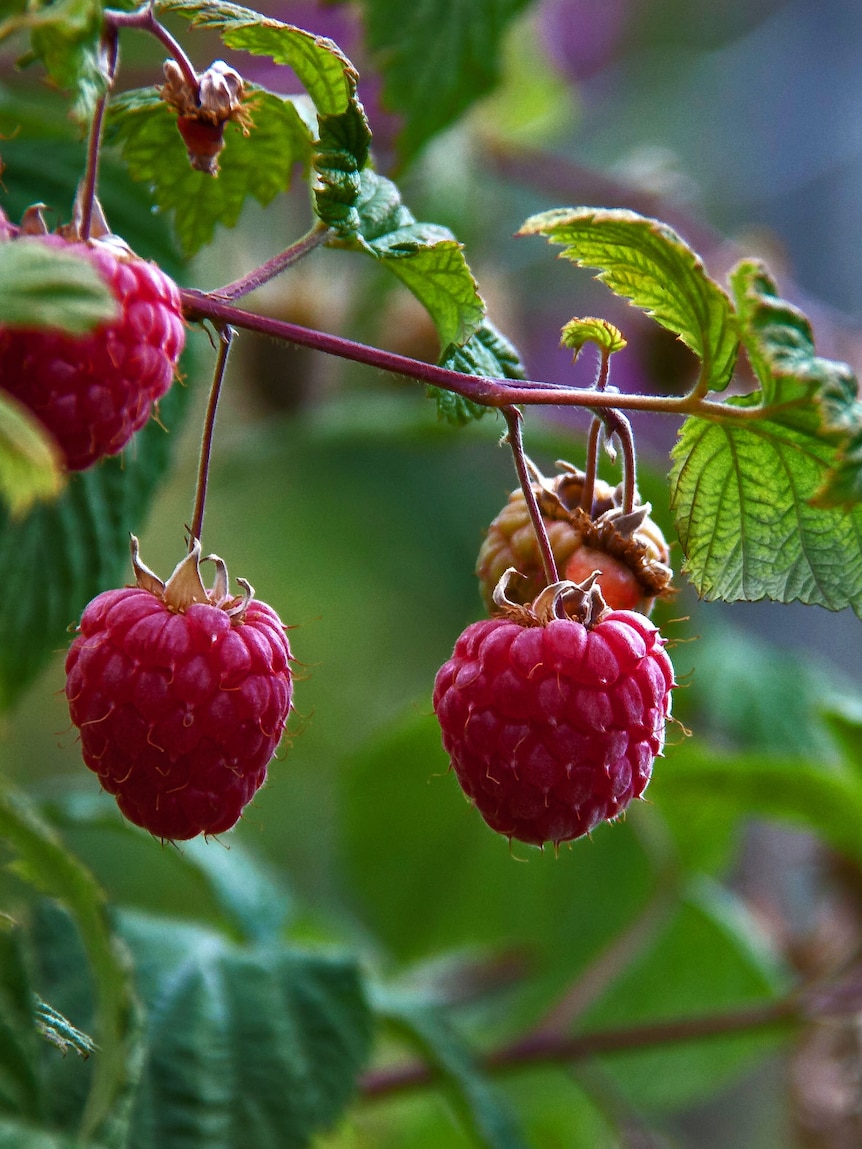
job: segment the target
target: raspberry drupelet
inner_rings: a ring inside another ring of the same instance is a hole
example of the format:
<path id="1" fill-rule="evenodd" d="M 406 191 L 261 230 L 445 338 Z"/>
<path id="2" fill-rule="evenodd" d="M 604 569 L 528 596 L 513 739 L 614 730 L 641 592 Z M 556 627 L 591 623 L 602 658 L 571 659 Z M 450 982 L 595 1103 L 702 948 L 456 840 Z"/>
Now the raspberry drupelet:
<path id="1" fill-rule="evenodd" d="M 117 317 L 78 337 L 59 330 L 0 326 L 0 386 L 29 408 L 56 440 L 67 470 L 84 470 L 103 457 L 119 453 L 149 418 L 154 404 L 166 393 L 174 378 L 186 335 L 178 286 L 156 265 L 134 256 L 122 242 L 110 236 L 85 242 L 71 242 L 56 234 L 21 235 L 13 239 L 0 235 L 0 242 L 35 244 L 80 255 L 91 262 L 117 302 Z"/>
<path id="2" fill-rule="evenodd" d="M 497 598 L 503 616 L 472 623 L 458 639 L 453 654 L 437 674 L 433 698 L 444 744 L 461 787 L 492 830 L 533 845 L 570 841 L 619 816 L 647 788 L 655 758 L 662 752 L 675 677 L 658 629 L 640 613 L 607 610 L 592 578 L 579 585 L 564 581 L 547 588 L 529 608 Z"/>
<path id="3" fill-rule="evenodd" d="M 242 596 L 230 596 L 224 562 L 212 555 L 217 571 L 212 590 L 204 589 L 199 572 L 199 542 L 165 584 L 139 561 L 136 539 L 131 550 L 138 585 L 101 593 L 86 607 L 66 661 L 66 691 L 73 723 L 79 728 L 83 758 L 128 819 L 162 839 L 188 839 L 200 834 L 219 834 L 231 828 L 266 778 L 268 765 L 282 737 L 292 702 L 291 650 L 282 623 L 273 608 L 254 599 L 252 589 L 241 579 Z"/>

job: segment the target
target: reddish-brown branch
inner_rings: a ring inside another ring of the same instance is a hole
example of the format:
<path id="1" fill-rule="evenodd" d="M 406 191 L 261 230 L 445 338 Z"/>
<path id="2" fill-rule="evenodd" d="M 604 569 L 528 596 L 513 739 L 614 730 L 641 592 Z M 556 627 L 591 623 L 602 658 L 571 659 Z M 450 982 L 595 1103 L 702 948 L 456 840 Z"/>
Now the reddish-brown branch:
<path id="1" fill-rule="evenodd" d="M 177 63 L 190 90 L 197 93 L 199 89 L 199 78 L 189 58 L 180 44 L 156 18 L 151 4 L 148 3 L 141 8 L 131 12 L 110 9 L 106 9 L 103 15 L 106 27 L 115 29 L 131 28 L 149 33 L 159 40 Z"/>
<path id="2" fill-rule="evenodd" d="M 702 400 L 693 401 L 685 397 L 608 393 L 589 388 L 576 388 L 544 382 L 497 379 L 465 374 L 310 328 L 246 311 L 206 293 L 184 288 L 181 293 L 184 310 L 189 321 L 209 319 L 220 326 L 226 324 L 255 332 L 453 391 L 479 404 L 494 408 L 501 408 L 512 405 L 565 405 L 603 411 L 617 409 L 655 411 L 684 415 L 689 413 L 708 414 L 712 405 Z M 729 413 L 733 417 L 746 410 L 733 408 Z"/>
<path id="3" fill-rule="evenodd" d="M 306 235 L 276 256 L 239 279 L 213 291 L 208 294 L 223 300 L 235 300 L 253 291 L 271 280 L 330 239 L 335 232 L 319 221 Z"/>
<path id="4" fill-rule="evenodd" d="M 491 1052 L 479 1059 L 480 1066 L 487 1072 L 514 1071 L 544 1064 L 566 1064 L 598 1056 L 701 1040 L 799 1023 L 803 1020 L 803 1011 L 796 995 L 781 1000 L 717 1014 L 651 1023 L 573 1036 L 542 1032 L 527 1036 Z M 413 1063 L 371 1071 L 360 1079 L 360 1092 L 366 1099 L 377 1099 L 410 1090 L 432 1086 L 439 1080 L 436 1071 L 424 1063 Z"/>

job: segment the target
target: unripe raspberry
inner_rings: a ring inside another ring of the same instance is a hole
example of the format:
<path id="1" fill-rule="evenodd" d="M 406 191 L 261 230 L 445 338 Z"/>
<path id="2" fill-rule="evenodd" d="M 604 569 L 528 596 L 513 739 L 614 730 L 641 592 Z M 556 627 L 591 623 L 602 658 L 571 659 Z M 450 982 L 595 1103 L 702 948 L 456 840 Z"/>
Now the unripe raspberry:
<path id="1" fill-rule="evenodd" d="M 458 639 L 452 656 L 437 673 L 433 697 L 444 745 L 461 786 L 489 826 L 501 834 L 534 845 L 565 842 L 589 833 L 600 823 L 617 817 L 648 786 L 655 757 L 662 752 L 674 681 L 673 670 L 658 629 L 639 613 L 605 610 L 588 582 L 582 588 L 563 582 L 547 589 L 531 608 L 504 606 L 504 616 L 475 622 Z"/>
<path id="2" fill-rule="evenodd" d="M 596 479 L 590 513 L 580 507 L 585 474 L 570 467 L 550 480 L 541 475 L 533 485 L 558 570 L 563 578 L 578 583 L 597 570 L 603 573 L 599 583 L 605 601 L 612 609 L 628 609 L 648 613 L 656 597 L 672 593 L 668 546 L 660 529 L 649 516 L 649 506 L 636 503 L 631 514 L 623 514 L 621 490 Z M 532 602 L 545 585 L 545 576 L 537 541 L 523 491 L 519 488 L 512 492 L 506 505 L 490 525 L 478 557 L 476 570 L 484 603 L 491 610 L 494 590 L 507 568 L 513 567 L 523 578 L 513 580 L 508 593 L 521 605 Z"/>
<path id="3" fill-rule="evenodd" d="M 282 624 L 273 608 L 254 599 L 247 582 L 242 597 L 228 595 L 226 568 L 214 555 L 217 572 L 213 590 L 205 591 L 198 571 L 199 543 L 165 584 L 138 561 L 135 539 L 132 552 L 138 585 L 102 593 L 87 606 L 66 660 L 66 690 L 72 721 L 79 728 L 83 759 L 129 819 L 162 839 L 182 839 L 229 830 L 266 778 L 267 767 L 284 732 L 292 701 L 291 651 Z"/>
<path id="4" fill-rule="evenodd" d="M 57 330 L 0 327 L 0 385 L 29 407 L 56 439 L 69 470 L 83 470 L 102 457 L 118 453 L 148 420 L 154 403 L 165 394 L 174 377 L 185 336 L 178 286 L 155 265 L 136 257 L 120 242 L 107 238 L 84 243 L 68 241 L 57 235 L 21 235 L 10 242 L 37 244 L 81 254 L 93 264 L 119 305 L 119 317 L 79 337 Z"/>

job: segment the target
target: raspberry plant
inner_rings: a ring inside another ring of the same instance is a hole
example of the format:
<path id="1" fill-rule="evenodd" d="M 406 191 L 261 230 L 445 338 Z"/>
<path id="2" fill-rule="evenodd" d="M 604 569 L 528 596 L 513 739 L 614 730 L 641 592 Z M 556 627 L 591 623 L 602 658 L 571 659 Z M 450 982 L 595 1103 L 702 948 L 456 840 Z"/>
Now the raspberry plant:
<path id="1" fill-rule="evenodd" d="M 862 402 L 851 366 L 817 354 L 811 325 L 761 260 L 743 255 L 716 277 L 681 232 L 630 207 L 541 207 L 495 245 L 546 258 L 542 239 L 606 286 L 607 318 L 551 300 L 573 375 L 543 380 L 489 312 L 464 244 L 448 226 L 416 218 L 406 198 L 451 217 L 440 181 L 410 176 L 423 148 L 494 84 L 507 32 L 527 62 L 519 3 L 439 1 L 396 13 L 387 0 L 363 0 L 364 43 L 339 5 L 299 28 L 277 11 L 185 0 L 114 9 L 87 2 L 0 6 L 0 44 L 29 66 L 0 96 L 0 492 L 3 498 L 0 704 L 24 714 L 60 693 L 72 720 L 32 769 L 11 754 L 0 802 L 4 854 L 0 1143 L 97 1149 L 188 1146 L 621 1145 L 671 1132 L 686 1146 L 681 1114 L 778 1058 L 793 1087 L 795 1132 L 808 1137 L 817 1103 L 798 1066 L 836 1067 L 841 1047 L 823 1049 L 823 1031 L 851 1033 L 860 990 L 855 917 L 832 949 L 798 937 L 778 904 L 746 896 L 736 836 L 752 815 L 805 827 L 822 866 L 853 891 L 862 865 L 859 698 L 802 660 L 782 662 L 752 638 L 709 622 L 719 604 L 766 599 L 862 614 Z M 687 351 L 692 374 L 682 389 L 620 386 L 643 317 Z M 265 369 L 267 392 L 288 407 L 322 359 L 376 370 L 326 381 L 298 415 L 260 418 L 261 396 L 242 381 L 286 344 L 292 349 Z M 677 429 L 668 475 L 645 451 L 644 412 Z M 205 514 L 217 557 L 210 589 L 201 578 Z M 146 530 L 145 553 L 177 569 L 165 582 L 140 560 L 136 532 Z M 229 585 L 226 561 L 264 589 Z M 590 354 L 599 363 L 593 381 L 577 380 Z"/>

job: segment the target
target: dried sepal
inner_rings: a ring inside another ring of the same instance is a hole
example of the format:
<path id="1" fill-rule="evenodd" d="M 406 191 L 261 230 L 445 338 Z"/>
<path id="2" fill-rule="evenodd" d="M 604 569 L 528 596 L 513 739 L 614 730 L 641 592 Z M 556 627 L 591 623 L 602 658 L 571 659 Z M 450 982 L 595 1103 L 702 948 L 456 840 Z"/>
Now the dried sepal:
<path id="1" fill-rule="evenodd" d="M 236 123 L 246 136 L 253 125 L 247 105 L 244 82 L 238 71 L 219 59 L 197 77 L 195 86 L 174 60 L 170 59 L 164 63 L 165 82 L 159 90 L 160 97 L 177 113 L 177 127 L 186 145 L 191 165 L 194 169 L 215 176 L 219 171 L 218 157 L 224 146 L 224 125 L 228 122 Z"/>
<path id="2" fill-rule="evenodd" d="M 531 603 L 524 604 L 509 596 L 509 587 L 514 577 L 521 577 L 515 568 L 509 568 L 503 575 L 494 590 L 493 599 L 497 614 L 522 626 L 544 626 L 556 619 L 567 619 L 578 622 L 589 629 L 597 624 L 610 612 L 597 583 L 601 572 L 595 571 L 579 583 L 568 580 L 561 580 L 545 587 Z"/>
<path id="3" fill-rule="evenodd" d="M 631 511 L 624 511 L 622 485 L 615 488 L 596 478 L 591 495 L 585 491 L 586 474 L 567 462 L 557 462 L 558 474 L 548 478 L 528 460 L 533 489 L 558 568 L 569 581 L 580 582 L 593 570 L 601 567 L 606 577 L 605 593 L 614 605 L 648 612 L 655 598 L 673 594 L 669 549 L 661 531 L 649 516 L 650 505 L 636 501 Z M 525 577 L 510 587 L 509 596 L 524 604 L 532 602 L 545 584 L 540 552 L 522 490 L 517 489 L 489 528 L 476 565 L 485 602 L 491 609 L 494 588 L 506 567 L 513 566 Z M 615 580 L 625 582 L 626 603 L 618 602 L 607 586 L 607 567 L 613 569 Z"/>
<path id="4" fill-rule="evenodd" d="M 206 604 L 222 610 L 236 622 L 241 622 L 254 596 L 254 589 L 247 580 L 238 577 L 236 581 L 242 589 L 242 595 L 230 594 L 227 565 L 221 557 L 212 554 L 202 558 L 200 540 L 193 539 L 189 551 L 181 560 L 165 583 L 140 558 L 138 538 L 130 535 L 131 560 L 137 586 L 155 595 L 175 613 L 182 613 L 194 603 Z M 201 575 L 200 566 L 201 562 L 211 562 L 216 566 L 212 586 L 207 590 Z"/>

